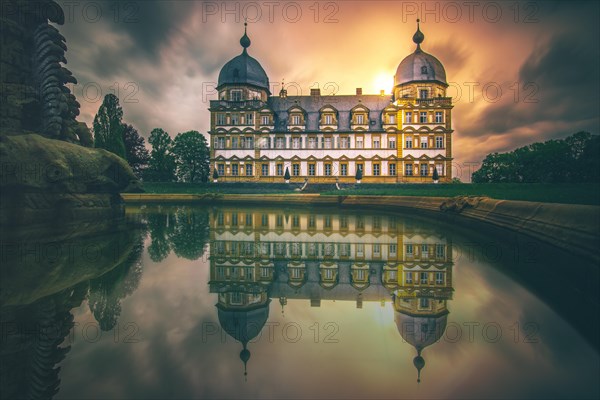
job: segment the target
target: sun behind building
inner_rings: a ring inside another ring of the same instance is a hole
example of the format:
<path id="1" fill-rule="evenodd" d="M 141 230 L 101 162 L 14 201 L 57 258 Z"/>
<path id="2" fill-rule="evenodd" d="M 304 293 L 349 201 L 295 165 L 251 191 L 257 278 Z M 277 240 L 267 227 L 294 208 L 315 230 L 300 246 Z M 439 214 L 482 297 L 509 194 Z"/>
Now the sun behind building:
<path id="1" fill-rule="evenodd" d="M 259 62 L 247 53 L 251 43 L 246 31 L 240 41 L 243 51 L 224 65 L 220 72 L 217 85 L 218 99 L 210 101 L 211 123 L 211 172 L 216 170 L 221 182 L 282 182 L 287 170 L 293 181 L 301 182 L 307 178 L 312 182 L 332 183 L 337 181 L 353 183 L 360 169 L 363 182 L 374 183 L 431 183 L 436 169 L 440 182 L 451 182 L 452 138 L 451 119 L 452 99 L 446 96 L 447 83 L 445 70 L 439 59 L 420 49 L 425 37 L 418 26 L 413 38 L 417 46 L 415 51 L 401 61 L 394 77 L 393 94 L 362 95 L 362 89 L 357 88 L 355 95 L 321 95 L 320 89 L 312 89 L 309 96 L 288 96 L 284 87 L 277 96 L 271 94 L 268 76 Z"/>

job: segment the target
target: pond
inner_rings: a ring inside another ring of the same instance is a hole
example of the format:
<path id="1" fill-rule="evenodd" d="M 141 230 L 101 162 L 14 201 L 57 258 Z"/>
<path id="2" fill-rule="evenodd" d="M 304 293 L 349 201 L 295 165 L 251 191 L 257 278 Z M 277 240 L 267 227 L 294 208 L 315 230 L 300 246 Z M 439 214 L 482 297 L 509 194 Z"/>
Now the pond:
<path id="1" fill-rule="evenodd" d="M 378 399 L 415 398 L 598 398 L 600 363 L 598 348 L 598 267 L 534 240 L 503 232 L 495 234 L 415 215 L 329 208 L 283 208 L 175 206 L 129 206 L 123 219 L 64 227 L 34 227 L 2 233 L 2 398 L 311 398 Z"/>

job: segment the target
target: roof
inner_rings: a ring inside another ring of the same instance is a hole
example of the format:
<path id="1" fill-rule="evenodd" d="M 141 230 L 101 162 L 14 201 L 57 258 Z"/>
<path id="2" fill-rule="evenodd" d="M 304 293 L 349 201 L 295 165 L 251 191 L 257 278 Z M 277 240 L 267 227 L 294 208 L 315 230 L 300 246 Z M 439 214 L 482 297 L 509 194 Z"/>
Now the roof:
<path id="1" fill-rule="evenodd" d="M 242 53 L 231 60 L 224 65 L 219 74 L 217 89 L 218 88 L 226 84 L 249 84 L 264 89 L 269 93 L 269 81 L 266 73 L 258 61 L 249 55 L 245 48 Z"/>
<path id="2" fill-rule="evenodd" d="M 423 51 L 419 47 L 415 52 L 404 58 L 398 66 L 394 79 L 394 85 L 397 85 L 411 82 L 428 81 L 437 81 L 447 86 L 445 69 L 440 61 L 434 56 Z"/>
<path id="3" fill-rule="evenodd" d="M 382 111 L 391 104 L 392 99 L 391 95 L 338 95 L 330 96 L 311 95 L 307 96 L 295 96 L 279 97 L 273 96 L 268 98 L 268 106 L 274 111 L 276 123 L 274 131 L 287 131 L 288 117 L 288 110 L 294 106 L 298 106 L 303 109 L 306 114 L 306 132 L 319 131 L 319 119 L 321 109 L 326 106 L 330 106 L 337 111 L 338 125 L 338 130 L 350 130 L 351 110 L 355 107 L 359 105 L 365 106 L 369 111 L 369 131 L 383 131 L 381 116 Z"/>

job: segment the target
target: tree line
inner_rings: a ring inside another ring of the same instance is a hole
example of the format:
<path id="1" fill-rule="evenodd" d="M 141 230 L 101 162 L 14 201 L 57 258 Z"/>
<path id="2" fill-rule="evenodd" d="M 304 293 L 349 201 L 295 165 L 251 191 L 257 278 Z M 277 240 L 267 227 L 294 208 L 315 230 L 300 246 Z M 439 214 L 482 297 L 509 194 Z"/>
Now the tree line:
<path id="1" fill-rule="evenodd" d="M 209 148 L 205 137 L 197 131 L 193 130 L 177 134 L 174 139 L 161 128 L 156 128 L 151 131 L 148 141 L 151 146 L 150 152 L 145 145 L 145 140 L 133 126 L 123 122 L 123 111 L 118 98 L 112 94 L 107 94 L 104 99 L 93 121 L 94 147 L 105 149 L 126 160 L 137 177 L 146 181 L 167 182 L 177 181 L 184 182 L 207 182 L 209 174 Z"/>
<path id="2" fill-rule="evenodd" d="M 586 182 L 600 182 L 600 136 L 581 131 L 563 139 L 556 139 L 535 143 L 504 153 L 491 153 L 486 156 L 480 169 L 472 174 L 472 183 L 541 183 Z"/>

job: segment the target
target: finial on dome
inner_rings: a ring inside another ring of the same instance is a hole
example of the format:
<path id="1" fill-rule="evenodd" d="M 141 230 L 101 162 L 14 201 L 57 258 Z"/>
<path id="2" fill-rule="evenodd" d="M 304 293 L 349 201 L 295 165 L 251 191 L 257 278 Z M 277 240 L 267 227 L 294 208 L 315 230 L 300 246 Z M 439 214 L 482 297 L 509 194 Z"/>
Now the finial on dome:
<path id="1" fill-rule="evenodd" d="M 240 353 L 240 358 L 244 364 L 244 378 L 246 382 L 247 380 L 247 363 L 250 358 L 250 351 L 246 349 L 246 344 L 244 341 L 243 345 L 243 349 Z"/>
<path id="2" fill-rule="evenodd" d="M 420 383 L 420 376 L 422 368 L 425 366 L 425 361 L 421 355 L 421 351 L 419 348 L 418 353 L 418 354 L 413 360 L 413 364 L 417 370 L 418 371 L 417 382 L 418 383 Z"/>
<path id="3" fill-rule="evenodd" d="M 420 31 L 420 27 L 419 25 L 420 19 L 417 19 L 417 30 L 413 36 L 413 42 L 417 44 L 417 50 L 420 50 L 420 45 L 424 40 L 424 34 Z"/>
<path id="4" fill-rule="evenodd" d="M 244 34 L 240 40 L 240 43 L 241 45 L 244 49 L 244 53 L 245 53 L 247 48 L 250 46 L 251 42 L 248 36 L 247 35 L 247 23 L 245 20 L 244 25 Z"/>

